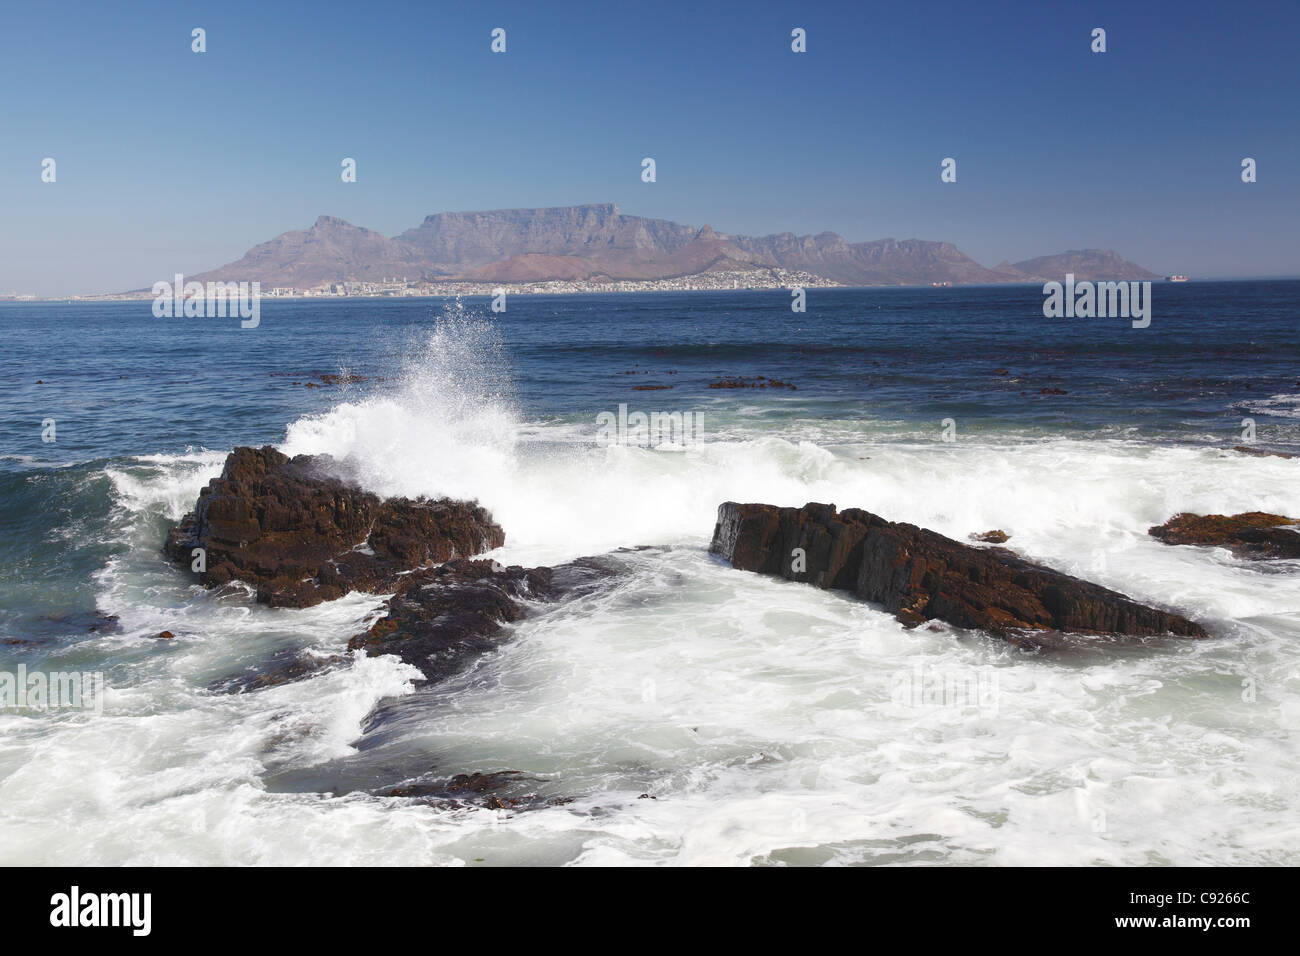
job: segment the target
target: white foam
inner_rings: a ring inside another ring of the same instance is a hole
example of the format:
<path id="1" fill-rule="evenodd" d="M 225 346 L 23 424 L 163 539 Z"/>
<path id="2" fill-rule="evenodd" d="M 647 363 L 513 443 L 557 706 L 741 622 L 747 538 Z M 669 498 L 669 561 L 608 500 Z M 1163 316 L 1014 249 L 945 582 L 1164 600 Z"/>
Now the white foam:
<path id="1" fill-rule="evenodd" d="M 548 564 L 625 545 L 663 545 L 627 556 L 631 571 L 608 588 L 518 625 L 512 640 L 472 670 L 405 702 L 401 747 L 453 771 L 521 769 L 573 803 L 524 813 L 437 809 L 386 798 L 272 793 L 262 784 L 269 770 L 313 767 L 352 754 L 366 713 L 384 697 L 409 695 L 413 671 L 393 658 L 359 658 L 296 683 L 231 697 L 207 688 L 284 650 L 334 654 L 375 615 L 381 598 L 357 595 L 306 610 L 274 610 L 197 589 L 158 555 L 159 538 L 221 466 L 220 453 L 152 456 L 109 470 L 121 512 L 114 524 L 119 551 L 98 578 L 102 611 L 120 614 L 122 629 L 61 650 L 63 662 L 111 661 L 105 716 L 0 717 L 0 862 L 13 863 L 562 863 L 1296 864 L 1300 834 L 1292 824 L 1300 759 L 1290 734 L 1299 710 L 1300 577 L 1209 550 L 1163 546 L 1145 532 L 1177 511 L 1300 513 L 1294 462 L 1124 441 L 886 442 L 839 424 L 832 444 L 769 435 L 761 418 L 682 452 L 600 446 L 574 421 L 526 422 L 517 413 L 490 327 L 453 313 L 392 385 L 289 425 L 284 451 L 333 454 L 378 493 L 480 498 L 507 530 L 502 560 Z M 886 613 L 844 596 L 730 570 L 704 553 L 721 500 L 798 504 L 828 500 L 955 536 L 1001 527 L 1020 553 L 1206 621 L 1216 640 L 1032 655 L 995 640 L 942 627 L 906 631 Z M 997 674 L 996 708 L 903 706 L 891 689 L 917 666 L 945 675 Z"/>
<path id="2" fill-rule="evenodd" d="M 1258 399 L 1240 403 L 1238 407 L 1245 411 L 1250 413 L 1292 418 L 1300 418 L 1300 394 L 1278 393 L 1266 399 Z"/>

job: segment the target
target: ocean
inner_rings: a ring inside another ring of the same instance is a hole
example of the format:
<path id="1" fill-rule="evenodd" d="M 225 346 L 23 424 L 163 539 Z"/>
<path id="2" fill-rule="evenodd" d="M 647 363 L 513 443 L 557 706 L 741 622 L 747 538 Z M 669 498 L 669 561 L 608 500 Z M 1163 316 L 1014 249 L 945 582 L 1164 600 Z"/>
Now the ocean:
<path id="1" fill-rule="evenodd" d="M 1236 445 L 1300 454 L 1300 281 L 1155 283 L 1149 329 L 1120 318 L 1044 318 L 1041 286 L 809 290 L 805 314 L 781 291 L 510 297 L 501 313 L 487 299 L 263 300 L 257 329 L 226 318 L 154 318 L 149 303 L 0 303 L 0 671 L 102 674 L 101 708 L 0 708 L 0 864 L 921 864 L 1295 864 L 1300 862 L 1300 561 L 1244 561 L 1218 549 L 1164 546 L 1145 532 L 1178 512 L 1300 514 L 1300 459 L 1239 454 Z M 242 593 L 207 592 L 162 556 L 162 541 L 238 444 L 342 458 L 364 486 L 381 494 L 477 498 L 506 530 L 506 545 L 489 556 L 508 564 L 552 564 L 613 551 L 626 574 L 512 625 L 497 648 L 448 681 L 415 688 L 416 671 L 394 657 L 347 656 L 346 643 L 378 615 L 384 597 L 357 593 L 308 609 L 266 608 Z M 848 596 L 734 570 L 707 553 L 718 505 L 727 500 L 858 507 L 955 537 L 1001 528 L 1018 554 L 1194 618 L 1213 635 L 1204 641 L 1075 639 L 1035 650 L 941 624 L 907 630 L 884 610 Z M 524 805 L 450 804 L 381 795 L 407 781 L 516 770 Z M 600 415 L 689 413 L 703 426 L 685 440 L 651 447 L 600 440 Z M 303 651 L 331 662 L 304 680 L 232 694 L 231 680 Z"/>

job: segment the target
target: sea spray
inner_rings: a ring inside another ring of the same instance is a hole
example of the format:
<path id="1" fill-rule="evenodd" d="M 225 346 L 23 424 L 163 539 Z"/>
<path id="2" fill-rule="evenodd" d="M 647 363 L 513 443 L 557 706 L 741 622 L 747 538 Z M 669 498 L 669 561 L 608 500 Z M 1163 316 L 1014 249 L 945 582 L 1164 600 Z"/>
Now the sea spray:
<path id="1" fill-rule="evenodd" d="M 367 397 L 340 403 L 323 414 L 307 416 L 289 425 L 281 450 L 288 454 L 328 454 L 340 460 L 342 468 L 366 488 L 383 495 L 479 498 L 514 471 L 519 419 L 500 333 L 490 321 L 456 303 L 445 308 L 416 347 L 399 356 L 395 380 L 377 384 Z"/>

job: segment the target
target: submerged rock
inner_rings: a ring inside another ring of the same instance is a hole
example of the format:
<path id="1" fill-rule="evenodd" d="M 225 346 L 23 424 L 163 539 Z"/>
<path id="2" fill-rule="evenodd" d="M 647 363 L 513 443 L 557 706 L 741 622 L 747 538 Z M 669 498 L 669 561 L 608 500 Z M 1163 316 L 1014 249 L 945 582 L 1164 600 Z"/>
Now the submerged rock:
<path id="1" fill-rule="evenodd" d="M 366 631 L 352 638 L 347 647 L 352 650 L 365 649 L 369 655 L 391 654 L 420 669 L 428 681 L 443 679 L 461 668 L 470 659 L 497 646 L 505 625 L 522 619 L 535 605 L 575 597 L 616 573 L 619 567 L 609 559 L 586 558 L 553 568 L 504 567 L 493 561 L 460 559 L 410 575 L 387 604 L 385 614 Z"/>
<path id="2" fill-rule="evenodd" d="M 1234 447 L 1233 450 L 1242 454 L 1258 457 L 1278 457 L 1284 459 L 1293 459 L 1297 457 L 1296 455 L 1269 449 L 1250 446 L 1239 445 Z"/>
<path id="3" fill-rule="evenodd" d="M 1229 516 L 1179 513 L 1163 524 L 1150 528 L 1148 534 L 1167 544 L 1213 546 L 1224 547 L 1241 558 L 1300 558 L 1300 520 L 1262 512 L 1248 512 Z"/>
<path id="4" fill-rule="evenodd" d="M 705 387 L 710 389 L 767 388 L 782 388 L 792 390 L 797 390 L 797 385 L 760 375 L 752 378 L 747 378 L 743 376 L 719 378 Z"/>
<path id="5" fill-rule="evenodd" d="M 850 591 L 893 612 L 909 628 L 935 618 L 963 628 L 979 628 L 1008 638 L 1024 631 L 1050 630 L 1089 634 L 1208 636 L 1201 626 L 1181 616 L 1136 603 L 1124 595 L 1025 560 L 1003 548 L 976 548 L 911 524 L 891 522 L 858 508 L 837 513 L 834 505 L 810 503 L 801 508 L 727 502 L 720 506 L 710 549 L 737 568 Z"/>
<path id="6" fill-rule="evenodd" d="M 388 603 L 386 613 L 365 632 L 352 638 L 347 647 L 352 650 L 363 649 L 372 654 L 394 654 L 420 669 L 428 680 L 440 679 L 460 668 L 465 659 L 496 646 L 493 638 L 504 625 L 519 619 L 525 612 L 525 601 L 548 598 L 551 578 L 551 568 L 504 567 L 492 561 L 461 559 L 411 577 Z"/>
<path id="7" fill-rule="evenodd" d="M 299 649 L 288 649 L 276 653 L 266 660 L 232 675 L 217 679 L 209 684 L 210 689 L 217 692 L 234 694 L 250 692 L 280 686 L 313 676 L 342 662 L 343 658 L 339 655 L 322 655 Z"/>
<path id="8" fill-rule="evenodd" d="M 204 549 L 204 569 L 197 572 L 200 581 L 211 588 L 239 580 L 257 588 L 257 600 L 274 606 L 307 607 L 357 590 L 378 593 L 395 589 L 403 575 L 415 568 L 481 553 L 504 544 L 504 533 L 485 509 L 472 502 L 399 498 L 383 499 L 337 476 L 338 463 L 327 456 L 287 456 L 268 446 L 258 449 L 239 447 L 228 456 L 221 476 L 202 489 L 195 510 L 170 531 L 165 549 L 175 563 L 191 569 L 196 548 Z"/>
<path id="9" fill-rule="evenodd" d="M 1009 535 L 1005 532 L 999 529 L 978 533 L 974 533 L 969 536 L 971 540 L 983 543 L 1002 544 L 1009 540 Z"/>
<path id="10" fill-rule="evenodd" d="M 544 797 L 531 787 L 539 779 L 515 770 L 462 773 L 448 779 L 408 782 L 397 786 L 376 791 L 379 796 L 398 797 L 441 805 L 484 807 L 488 809 L 531 809 L 539 807 L 562 805 L 572 801 L 564 797 Z"/>

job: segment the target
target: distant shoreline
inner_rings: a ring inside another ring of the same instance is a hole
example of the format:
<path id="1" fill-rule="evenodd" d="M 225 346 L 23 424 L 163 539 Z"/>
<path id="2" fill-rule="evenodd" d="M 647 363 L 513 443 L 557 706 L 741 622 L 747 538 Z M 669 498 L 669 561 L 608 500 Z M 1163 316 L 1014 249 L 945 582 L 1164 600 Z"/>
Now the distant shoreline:
<path id="1" fill-rule="evenodd" d="M 675 288 L 663 287 L 628 288 L 553 288 L 551 283 L 489 284 L 478 283 L 466 284 L 468 288 L 435 287 L 432 291 L 332 294 L 262 294 L 262 300 L 308 301 L 438 299 L 465 297 L 491 298 L 503 291 L 508 295 L 551 296 L 665 293 L 732 292 L 759 292 L 793 288 L 816 289 L 830 288 L 848 290 L 992 288 L 1041 287 L 1042 283 L 1038 281 L 983 283 L 901 284 L 855 285 L 820 280 L 799 285 L 778 283 L 740 287 L 708 286 Z M 109 302 L 150 302 L 155 298 L 149 291 L 127 293 L 52 297 L 0 297 L 0 305 L 41 303 L 90 304 Z M 1162 285 L 1186 285 L 1214 283 L 1275 282 L 1300 281 L 1300 276 L 1207 277 L 1175 282 L 1163 277 L 1147 281 Z"/>

